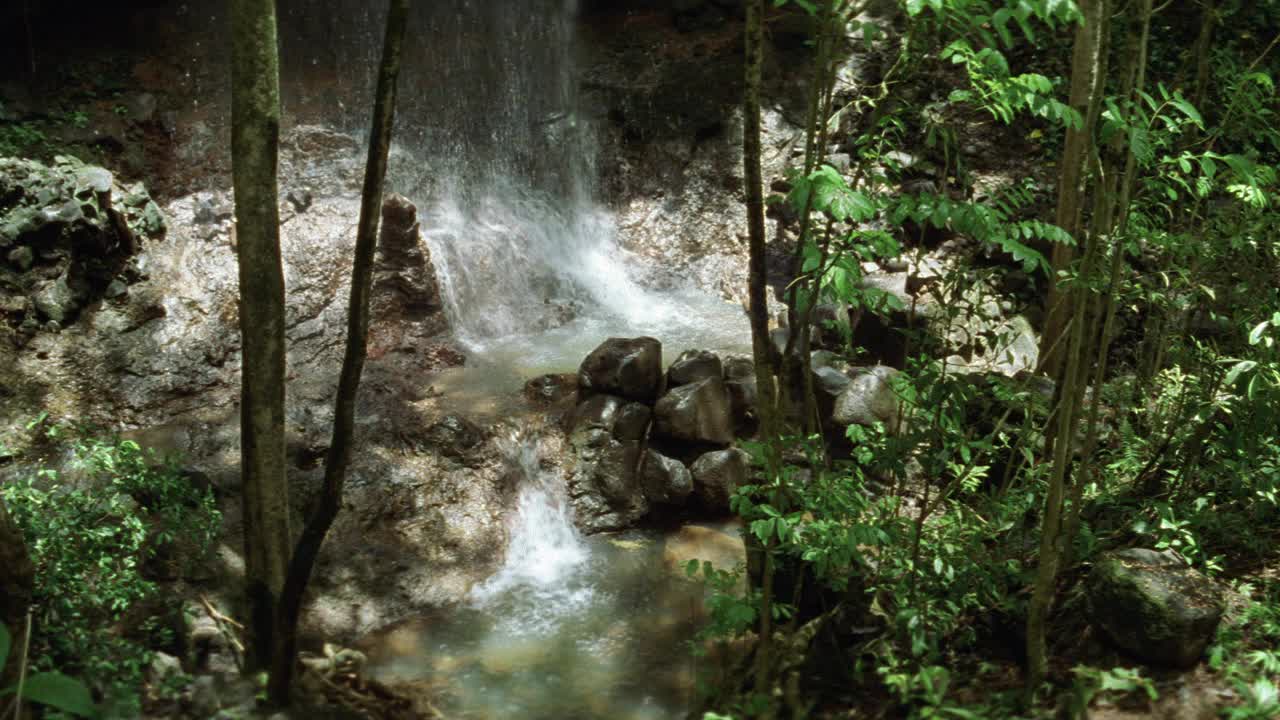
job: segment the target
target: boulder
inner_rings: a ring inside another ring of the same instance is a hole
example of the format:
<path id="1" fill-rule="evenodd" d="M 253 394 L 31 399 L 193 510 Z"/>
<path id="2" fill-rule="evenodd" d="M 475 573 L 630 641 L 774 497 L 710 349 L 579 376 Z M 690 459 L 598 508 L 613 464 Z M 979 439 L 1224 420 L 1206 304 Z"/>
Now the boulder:
<path id="1" fill-rule="evenodd" d="M 1188 566 L 1174 553 L 1134 548 L 1106 554 L 1095 563 L 1087 584 L 1088 604 L 1092 622 L 1118 647 L 1149 663 L 1188 669 L 1196 664 L 1213 638 L 1225 608 L 1223 592 L 1216 582 Z"/>
<path id="2" fill-rule="evenodd" d="M 726 513 L 730 511 L 730 498 L 737 488 L 746 483 L 749 469 L 749 457 L 745 451 L 734 448 L 705 453 L 698 457 L 690 467 L 694 482 L 694 490 L 699 500 L 706 509 L 713 512 Z"/>
<path id="3" fill-rule="evenodd" d="M 819 413 L 824 418 L 830 418 L 833 414 L 836 402 L 854 381 L 849 376 L 834 367 L 826 366 L 812 368 L 813 387 Z"/>
<path id="4" fill-rule="evenodd" d="M 576 436 L 586 431 L 598 429 L 608 431 L 616 441 L 634 443 L 641 441 L 646 435 L 652 410 L 647 406 L 637 402 L 631 402 L 613 395 L 594 395 L 578 405 L 573 414 L 571 422 L 571 434 Z"/>
<path id="5" fill-rule="evenodd" d="M 849 384 L 836 399 L 831 417 L 832 422 L 840 426 L 859 425 L 871 425 L 880 421 L 891 429 L 896 427 L 901 410 L 901 402 L 891 384 L 891 380 L 899 371 L 887 366 L 877 366 L 869 368 L 858 368 Z"/>
<path id="6" fill-rule="evenodd" d="M 748 434 L 756 418 L 757 400 L 757 383 L 755 377 L 744 377 L 725 381 L 725 387 L 729 397 L 731 411 L 735 428 L 739 433 L 744 435 Z"/>
<path id="7" fill-rule="evenodd" d="M 690 384 L 673 388 L 660 398 L 654 408 L 655 432 L 663 437 L 680 441 L 726 445 L 734 440 L 732 409 L 728 392 L 723 381 L 718 377 L 712 377 Z"/>
<path id="8" fill-rule="evenodd" d="M 646 437 L 653 411 L 646 405 L 636 402 L 628 402 L 619 409 L 615 418 L 612 430 L 614 438 L 623 442 L 640 442 Z"/>
<path id="9" fill-rule="evenodd" d="M 650 449 L 646 451 L 641 467 L 641 483 L 645 496 L 649 502 L 671 505 L 678 505 L 683 503 L 693 491 L 693 478 L 688 468 L 681 462 Z"/>
<path id="10" fill-rule="evenodd" d="M 750 378 L 755 379 L 754 361 L 749 357 L 737 356 L 732 356 L 724 359 L 723 364 L 723 375 L 726 380 L 730 380 Z"/>
<path id="11" fill-rule="evenodd" d="M 610 338 L 595 349 L 584 359 L 579 369 L 579 386 L 582 390 L 593 393 L 608 393 L 651 405 L 658 395 L 662 379 L 661 342 L 651 337 L 635 338 Z"/>
<path id="12" fill-rule="evenodd" d="M 592 396 L 578 404 L 573 413 L 570 425 L 571 434 L 575 436 L 586 430 L 595 429 L 601 429 L 612 432 L 619 412 L 627 401 L 614 395 L 601 394 Z"/>
<path id="13" fill-rule="evenodd" d="M 571 440 L 576 459 L 569 476 L 569 494 L 574 506 L 576 522 L 584 532 L 591 533 L 618 530 L 631 526 L 648 512 L 649 505 L 637 476 L 642 451 L 638 442 L 622 442 L 614 438 L 610 430 L 599 428 L 586 428 L 573 434 Z"/>
<path id="14" fill-rule="evenodd" d="M 710 378 L 723 378 L 724 372 L 721 360 L 715 353 L 703 350 L 688 350 L 681 354 L 668 370 L 668 387 L 674 387 L 688 384 Z"/>

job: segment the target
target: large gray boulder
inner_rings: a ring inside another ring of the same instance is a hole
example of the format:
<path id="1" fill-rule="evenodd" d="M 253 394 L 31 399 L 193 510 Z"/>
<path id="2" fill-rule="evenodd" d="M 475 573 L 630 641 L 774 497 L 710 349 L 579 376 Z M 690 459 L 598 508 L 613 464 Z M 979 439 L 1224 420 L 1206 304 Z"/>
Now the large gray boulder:
<path id="1" fill-rule="evenodd" d="M 690 470 L 678 460 L 649 449 L 645 454 L 641 467 L 641 482 L 645 496 L 650 502 L 671 505 L 683 504 L 693 491 L 693 479 Z"/>
<path id="2" fill-rule="evenodd" d="M 668 387 L 674 387 L 691 383 L 710 378 L 723 378 L 724 370 L 720 357 L 713 352 L 702 350 L 687 350 L 681 354 L 668 370 Z"/>
<path id="3" fill-rule="evenodd" d="M 891 430 L 897 426 L 902 407 L 901 401 L 892 387 L 891 380 L 899 371 L 887 366 L 877 366 L 869 368 L 861 368 L 854 371 L 854 376 L 848 386 L 843 389 L 835 401 L 831 418 L 834 423 L 841 426 L 860 425 L 871 425 L 877 422 L 883 423 Z"/>
<path id="4" fill-rule="evenodd" d="M 579 388 L 590 393 L 608 393 L 651 405 L 659 393 L 662 380 L 661 342 L 651 337 L 634 338 L 610 338 L 595 349 L 584 359 L 579 368 Z"/>
<path id="5" fill-rule="evenodd" d="M 694 383 L 673 388 L 660 398 L 654 408 L 655 432 L 662 437 L 687 442 L 727 445 L 734 440 L 733 412 L 728 392 L 722 379 L 718 377 L 711 377 Z"/>
<path id="6" fill-rule="evenodd" d="M 1225 608 L 1223 592 L 1217 583 L 1185 564 L 1176 554 L 1145 549 L 1128 549 L 1103 555 L 1095 564 L 1088 581 L 1088 604 L 1092 621 L 1118 647 L 1149 663 L 1186 668 L 1196 665 L 1213 638 Z"/>
<path id="7" fill-rule="evenodd" d="M 704 508 L 712 512 L 726 513 L 730 511 L 730 498 L 738 487 L 746 483 L 749 469 L 749 457 L 746 452 L 735 448 L 730 448 L 706 453 L 697 458 L 690 467 L 693 477 L 695 493 Z"/>

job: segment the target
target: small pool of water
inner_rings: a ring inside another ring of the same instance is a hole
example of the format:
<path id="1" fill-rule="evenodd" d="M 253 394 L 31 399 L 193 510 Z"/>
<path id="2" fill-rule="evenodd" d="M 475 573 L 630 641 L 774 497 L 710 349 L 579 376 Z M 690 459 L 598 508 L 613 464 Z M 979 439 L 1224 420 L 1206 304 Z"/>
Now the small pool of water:
<path id="1" fill-rule="evenodd" d="M 438 693 L 437 705 L 449 718 L 500 719 L 606 718 L 652 720 L 684 717 L 692 698 L 695 665 L 688 646 L 698 628 L 702 604 L 702 588 L 666 569 L 662 557 L 663 539 L 655 534 L 637 532 L 584 540 L 581 561 L 549 582 L 535 577 L 515 578 L 501 573 L 473 593 L 472 601 L 440 619 L 402 626 L 381 639 L 371 658 L 373 674 L 380 680 L 425 683 Z"/>

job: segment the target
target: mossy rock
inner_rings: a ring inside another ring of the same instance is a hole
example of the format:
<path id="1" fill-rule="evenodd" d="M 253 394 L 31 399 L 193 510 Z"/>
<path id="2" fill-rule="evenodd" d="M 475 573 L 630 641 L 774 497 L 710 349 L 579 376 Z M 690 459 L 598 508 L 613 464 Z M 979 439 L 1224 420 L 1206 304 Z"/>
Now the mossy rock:
<path id="1" fill-rule="evenodd" d="M 1174 553 L 1140 549 L 1129 549 L 1106 554 L 1096 562 L 1088 581 L 1088 599 L 1092 622 L 1104 632 L 1114 645 L 1151 664 L 1187 668 L 1196 664 L 1213 638 L 1225 608 L 1223 591 L 1216 582 L 1188 566 Z"/>

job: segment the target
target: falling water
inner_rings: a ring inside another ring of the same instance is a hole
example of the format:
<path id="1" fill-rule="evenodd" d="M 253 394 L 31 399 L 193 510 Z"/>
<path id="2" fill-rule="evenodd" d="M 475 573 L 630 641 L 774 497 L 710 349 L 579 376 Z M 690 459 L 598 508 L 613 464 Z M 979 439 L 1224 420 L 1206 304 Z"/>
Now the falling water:
<path id="1" fill-rule="evenodd" d="M 579 91 L 576 0 L 442 0 L 415 4 L 401 74 L 390 185 L 417 203 L 453 332 L 471 351 L 472 362 L 529 374 L 572 366 L 596 344 L 609 335 L 654 335 L 672 352 L 693 346 L 744 349 L 747 327 L 740 309 L 694 289 L 653 291 L 635 281 L 638 260 L 618 247 L 613 215 L 599 202 L 597 126 L 604 111 L 587 103 Z M 343 0 L 292 0 L 285 5 L 284 69 L 303 68 L 310 82 L 284 84 L 308 89 L 297 97 L 286 96 L 286 106 L 336 114 L 347 130 L 363 137 L 373 73 L 353 73 L 352 68 L 375 68 L 382 20 L 380 4 Z"/>
<path id="2" fill-rule="evenodd" d="M 740 310 L 698 292 L 652 291 L 633 280 L 634 259 L 618 249 L 613 216 L 598 200 L 596 122 L 578 94 L 575 0 L 441 0 L 414 4 L 401 77 L 389 185 L 417 203 L 454 336 L 469 347 L 468 369 L 492 392 L 509 392 L 509 380 L 575 366 L 591 348 L 610 335 L 653 335 L 662 340 L 669 357 L 687 347 L 740 348 L 748 336 Z M 631 539 L 582 538 L 575 529 L 563 477 L 542 463 L 544 449 L 535 437 L 512 436 L 501 443 L 501 455 L 518 478 L 516 506 L 509 520 L 509 540 L 503 566 L 446 619 L 423 629 L 420 647 L 380 663 L 380 672 L 448 679 L 459 712 L 469 717 L 594 717 L 667 718 L 682 714 L 691 682 L 681 648 L 696 626 L 689 610 L 701 595 L 664 569 L 661 542 L 643 534 Z M 284 68 L 310 66 L 308 94 L 286 99 L 286 106 L 337 108 L 349 131 L 362 136 L 371 88 L 352 68 L 375 68 L 382 4 L 342 0 L 290 0 L 287 9 Z"/>
<path id="3" fill-rule="evenodd" d="M 516 510 L 510 521 L 511 527 L 506 558 L 502 568 L 486 582 L 472 589 L 472 602 L 478 607 L 498 607 L 509 604 L 513 593 L 536 595 L 541 623 L 530 623 L 527 618 L 506 616 L 523 625 L 544 625 L 582 608 L 591 600 L 592 592 L 582 572 L 589 550 L 573 522 L 572 507 L 568 499 L 564 479 L 560 472 L 542 467 L 543 443 L 537 436 L 514 432 L 498 442 L 499 451 L 518 478 L 519 486 Z M 522 596 L 521 602 L 526 604 L 530 598 Z"/>

